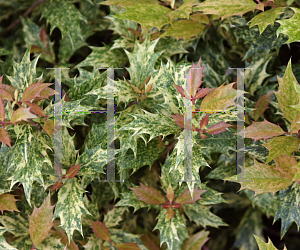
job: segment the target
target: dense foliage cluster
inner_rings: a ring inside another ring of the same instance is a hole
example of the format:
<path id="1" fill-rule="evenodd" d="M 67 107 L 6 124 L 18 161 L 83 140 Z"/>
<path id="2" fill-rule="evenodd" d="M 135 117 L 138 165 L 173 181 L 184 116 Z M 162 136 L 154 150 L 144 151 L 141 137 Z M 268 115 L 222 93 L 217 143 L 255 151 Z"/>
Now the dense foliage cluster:
<path id="1" fill-rule="evenodd" d="M 299 249 L 300 204 L 300 163 L 299 159 L 300 123 L 300 0 L 267 0 L 263 1 L 241 0 L 59 0 L 0 0 L 0 212 L 0 249 L 46 249 L 183 250 L 214 250 Z M 112 92 L 113 87 L 115 108 L 114 137 L 108 135 L 108 93 Z M 114 145 L 115 182 L 105 181 L 108 170 L 108 148 Z M 61 117 L 55 116 L 55 81 L 62 81 Z M 237 139 L 245 142 L 243 171 L 237 175 Z M 239 117 L 237 102 L 242 97 L 244 101 L 244 121 Z M 54 141 L 59 130 L 62 137 L 60 153 L 55 149 Z M 237 120 L 245 122 L 245 130 L 237 132 Z M 245 91 L 238 90 L 238 81 L 244 81 Z M 110 78 L 107 68 L 114 68 L 114 79 Z M 243 68 L 244 75 L 237 75 L 237 68 Z M 191 136 L 190 145 L 186 140 L 187 130 Z M 55 162 L 56 155 L 61 155 L 61 163 Z M 186 102 L 191 104 L 193 112 L 187 110 Z M 55 75 L 55 69 L 61 68 L 61 75 Z M 192 180 L 186 179 L 188 173 Z"/>

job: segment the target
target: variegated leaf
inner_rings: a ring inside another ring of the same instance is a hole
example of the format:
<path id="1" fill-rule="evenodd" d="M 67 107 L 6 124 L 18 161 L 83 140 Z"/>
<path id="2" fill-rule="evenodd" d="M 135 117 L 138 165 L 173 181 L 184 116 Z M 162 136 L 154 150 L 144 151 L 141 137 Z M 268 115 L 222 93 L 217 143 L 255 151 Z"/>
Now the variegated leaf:
<path id="1" fill-rule="evenodd" d="M 64 183 L 64 184 L 60 189 L 58 193 L 58 200 L 56 205 L 54 214 L 53 219 L 59 217 L 61 222 L 61 227 L 65 230 L 68 237 L 69 244 L 71 241 L 74 230 L 78 230 L 82 235 L 82 227 L 81 218 L 82 214 L 86 214 L 91 215 L 85 207 L 83 202 L 82 195 L 85 191 L 80 187 L 76 178 L 74 178 Z"/>
<path id="2" fill-rule="evenodd" d="M 8 231 L 10 230 L 4 227 L 0 226 L 0 249 L 11 250 L 17 250 L 17 249 L 8 244 L 3 236 L 3 234 L 7 231 Z"/>

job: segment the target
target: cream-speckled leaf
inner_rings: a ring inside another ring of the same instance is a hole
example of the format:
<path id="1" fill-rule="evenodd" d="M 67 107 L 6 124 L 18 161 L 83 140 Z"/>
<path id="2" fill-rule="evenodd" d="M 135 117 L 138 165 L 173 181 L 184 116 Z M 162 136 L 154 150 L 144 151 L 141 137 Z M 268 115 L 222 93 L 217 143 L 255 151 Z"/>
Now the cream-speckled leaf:
<path id="1" fill-rule="evenodd" d="M 175 54 L 179 54 L 188 53 L 184 46 L 186 41 L 181 40 L 177 41 L 177 39 L 173 37 L 161 37 L 158 42 L 155 48 L 155 52 L 164 51 L 162 55 L 170 58 L 171 56 Z"/>
<path id="2" fill-rule="evenodd" d="M 266 70 L 267 66 L 273 55 L 269 54 L 268 56 L 256 60 L 252 60 L 249 66 L 248 67 L 253 69 L 251 69 L 245 70 L 245 76 L 244 80 L 245 86 L 245 90 L 251 94 L 252 95 L 254 95 L 254 92 L 260 88 L 264 81 L 264 79 L 271 75 L 266 72 Z"/>
<path id="3" fill-rule="evenodd" d="M 109 80 L 108 78 L 109 84 L 103 87 L 95 89 L 85 94 L 87 96 L 93 95 L 97 95 L 98 96 L 97 100 L 101 98 L 103 99 L 107 99 L 107 91 L 108 89 L 111 93 L 114 92 L 114 97 L 117 101 L 118 106 L 120 102 L 124 102 L 126 106 L 129 102 L 130 102 L 137 99 L 139 96 L 134 90 L 130 84 L 126 81 L 121 80 L 115 81 L 109 78 Z M 113 82 L 114 87 L 111 87 L 110 83 Z"/>
<path id="4" fill-rule="evenodd" d="M 0 151 L 0 179 L 2 180 L 0 183 L 0 194 L 6 193 L 10 191 L 10 181 L 8 180 L 13 174 L 13 170 L 11 167 L 8 171 L 8 165 L 10 158 L 11 157 L 12 157 L 14 149 L 2 144 Z"/>
<path id="5" fill-rule="evenodd" d="M 297 227 L 299 231 L 300 223 L 300 214 L 299 201 L 300 203 L 299 196 L 300 192 L 299 185 L 296 181 L 294 183 L 284 190 L 281 190 L 279 194 L 279 201 L 280 201 L 278 209 L 276 215 L 275 215 L 273 223 L 279 219 L 280 217 L 281 221 L 281 238 L 280 236 L 281 240 L 290 227 L 293 222 L 295 222 L 297 226 Z"/>
<path id="6" fill-rule="evenodd" d="M 236 237 L 236 239 L 234 243 L 234 247 L 240 250 L 256 249 L 256 243 L 254 238 L 253 237 L 253 233 L 260 236 L 261 238 L 263 235 L 263 229 L 262 212 L 258 209 L 254 209 L 251 207 L 246 210 L 239 224 L 234 231 L 234 233 Z"/>
<path id="7" fill-rule="evenodd" d="M 79 112 L 88 111 L 94 109 L 95 109 L 95 107 L 89 106 L 84 106 L 80 104 L 84 99 L 83 98 L 78 100 L 68 102 L 63 99 L 61 100 L 62 106 L 62 126 L 65 126 L 71 129 L 73 129 L 70 123 L 72 120 L 77 118 L 81 120 L 76 123 L 87 126 L 84 122 L 84 118 L 89 114 L 85 113 L 76 113 L 75 111 Z"/>
<path id="8" fill-rule="evenodd" d="M 8 244 L 3 236 L 3 234 L 7 231 L 8 231 L 10 230 L 4 227 L 0 226 L 0 249 L 11 250 L 17 250 L 17 249 Z"/>
<path id="9" fill-rule="evenodd" d="M 290 7 L 294 12 L 294 16 L 288 19 L 279 20 L 275 21 L 281 24 L 281 25 L 278 29 L 276 34 L 282 33 L 287 35 L 289 36 L 289 40 L 285 43 L 290 43 L 300 41 L 300 33 L 298 25 L 299 25 L 300 19 L 300 10 L 297 8 Z"/>
<path id="10" fill-rule="evenodd" d="M 207 14 L 214 14 L 218 15 L 222 17 L 222 20 L 226 18 L 234 15 L 238 15 L 242 16 L 244 13 L 255 10 L 257 6 L 253 1 L 249 0 L 228 0 L 220 2 L 219 1 L 211 0 L 206 0 L 205 2 L 199 3 L 194 7 L 193 8 L 194 11 L 202 11 Z"/>
<path id="11" fill-rule="evenodd" d="M 127 169 L 132 169 L 134 170 L 130 173 L 132 174 L 142 167 L 146 165 L 152 166 L 152 165 L 159 157 L 163 152 L 166 148 L 164 147 L 159 148 L 160 142 L 158 138 L 155 138 L 149 142 L 145 146 L 145 142 L 141 140 L 142 139 L 137 140 L 137 150 L 136 157 L 133 152 L 128 152 L 123 156 L 118 157 L 118 166 L 120 167 L 120 171 L 123 171 Z"/>
<path id="12" fill-rule="evenodd" d="M 150 27 L 153 27 L 162 28 L 165 24 L 170 23 L 170 17 L 166 14 L 168 14 L 172 11 L 170 9 L 157 3 L 137 3 L 139 2 L 135 3 L 137 4 L 125 6 L 126 10 L 123 14 L 114 15 L 114 17 L 121 19 L 124 19 L 137 22 L 140 23 L 143 29 Z"/>
<path id="13" fill-rule="evenodd" d="M 282 13 L 284 13 L 284 8 L 282 7 L 276 7 L 278 8 L 273 8 L 269 10 L 262 12 L 252 18 L 249 22 L 251 22 L 249 28 L 251 28 L 256 25 L 258 26 L 260 33 L 261 33 L 266 29 L 269 24 L 273 25 L 277 17 Z"/>
<path id="14" fill-rule="evenodd" d="M 292 107 L 289 105 L 295 105 L 299 104 L 300 100 L 300 97 L 296 91 L 294 85 L 298 85 L 297 79 L 295 77 L 292 70 L 292 64 L 290 59 L 283 77 L 281 78 L 277 77 L 279 85 L 278 91 L 276 92 L 275 93 L 279 106 L 286 119 L 290 122 L 292 122 L 294 118 L 298 115 L 298 111 L 296 110 Z"/>
<path id="15" fill-rule="evenodd" d="M 87 244 L 86 244 L 82 247 L 87 250 L 100 250 L 102 249 L 101 245 L 103 244 L 103 240 L 98 238 L 93 235 L 90 235 L 92 236 L 88 238 Z"/>
<path id="16" fill-rule="evenodd" d="M 44 162 L 51 165 L 51 161 L 45 151 L 48 147 L 41 136 L 39 131 L 32 139 L 29 146 L 28 151 L 26 151 L 24 155 L 26 155 L 27 160 L 26 162 L 24 158 L 18 148 L 18 144 L 14 146 L 14 157 L 11 158 L 9 164 L 9 169 L 12 168 L 14 169 L 14 175 L 9 178 L 11 181 L 11 187 L 18 182 L 22 183 L 27 201 L 30 205 L 30 198 L 32 187 L 33 182 L 35 181 L 39 182 L 44 187 L 44 183 L 42 175 L 42 167 Z"/>
<path id="17" fill-rule="evenodd" d="M 268 238 L 268 239 L 267 243 L 262 240 L 262 239 L 255 235 L 252 236 L 254 236 L 256 241 L 259 248 L 259 250 L 277 250 L 277 248 L 273 245 L 272 241 Z M 287 250 L 287 249 L 285 246 L 283 250 Z"/>
<path id="18" fill-rule="evenodd" d="M 285 154 L 289 156 L 290 156 L 292 152 L 297 151 L 299 146 L 300 141 L 297 137 L 287 136 L 279 136 L 281 137 L 276 137 L 271 139 L 266 143 L 265 143 L 262 145 L 269 149 L 269 155 L 267 160 L 266 163 L 268 163 L 273 159 L 281 155 Z"/>
<path id="19" fill-rule="evenodd" d="M 123 49 L 118 49 L 110 50 L 110 47 L 106 45 L 107 46 L 101 47 L 96 47 L 90 46 L 91 50 L 92 48 L 92 53 L 86 57 L 83 61 L 76 65 L 76 68 L 80 67 L 89 66 L 93 66 L 94 70 L 98 68 L 99 67 L 122 67 L 127 63 L 128 59 L 125 54 Z"/>
<path id="20" fill-rule="evenodd" d="M 149 142 L 150 141 L 154 138 L 160 135 L 162 135 L 163 139 L 168 135 L 175 133 L 178 133 L 181 129 L 178 125 L 173 122 L 173 119 L 164 115 L 160 114 L 154 114 L 144 110 L 145 114 L 141 115 L 138 114 L 132 115 L 135 119 L 130 123 L 118 130 L 131 130 L 135 131 L 134 135 L 149 134 L 150 136 Z"/>
<path id="21" fill-rule="evenodd" d="M 259 162 L 254 159 L 254 165 L 250 167 L 245 168 L 245 179 L 251 182 L 241 182 L 241 187 L 239 191 L 245 189 L 249 189 L 255 191 L 255 195 L 263 193 L 273 193 L 273 194 L 282 189 L 284 189 L 289 186 L 292 182 L 292 180 L 284 178 L 279 171 L 275 170 L 273 166 L 265 164 Z M 233 177 L 225 179 L 229 181 L 238 182 L 235 175 Z"/>
<path id="22" fill-rule="evenodd" d="M 153 74 L 156 70 L 154 69 L 154 65 L 158 58 L 164 51 L 154 53 L 154 49 L 159 40 L 157 39 L 153 41 L 149 41 L 149 37 L 147 37 L 145 41 L 141 44 L 136 40 L 135 46 L 133 52 L 128 52 L 126 49 L 125 51 L 128 57 L 130 63 L 130 67 L 126 68 L 130 75 L 130 83 L 140 89 L 144 81 L 148 76 Z"/>
<path id="23" fill-rule="evenodd" d="M 42 6 L 42 14 L 41 18 L 46 17 L 47 23 L 51 24 L 50 32 L 51 34 L 56 27 L 60 29 L 62 37 L 69 36 L 73 41 L 77 36 L 81 37 L 80 21 L 88 22 L 85 18 L 81 13 L 72 3 L 65 1 L 62 2 L 57 0 L 48 2 L 44 2 Z M 74 45 L 72 42 L 72 48 Z"/>
<path id="24" fill-rule="evenodd" d="M 47 237 L 43 242 L 36 246 L 36 249 L 41 250 L 54 250 L 52 249 L 58 250 L 62 250 L 66 249 L 64 248 L 65 246 L 61 243 L 60 239 L 54 236 L 49 236 L 51 237 Z"/>
<path id="25" fill-rule="evenodd" d="M 88 149 L 91 149 L 96 147 L 100 144 L 103 149 L 107 147 L 102 143 L 106 143 L 107 139 L 107 126 L 105 121 L 104 123 L 98 124 L 92 124 L 92 127 L 85 139 L 85 144 Z M 111 142 L 108 142 L 108 144 L 109 146 Z"/>
<path id="26" fill-rule="evenodd" d="M 219 228 L 217 227 L 221 226 L 228 226 L 228 224 L 222 221 L 222 219 L 211 212 L 209 206 L 197 205 L 191 204 L 187 204 L 185 205 L 184 206 L 184 213 L 186 214 L 190 221 L 194 221 L 197 225 L 200 225 L 205 228 L 208 226 Z"/>
<path id="27" fill-rule="evenodd" d="M 127 208 L 121 207 L 117 207 L 107 212 L 107 213 L 104 217 L 104 222 L 106 227 L 108 228 L 113 227 L 119 225 L 119 222 L 123 220 L 122 217 L 123 214 Z"/>
<path id="28" fill-rule="evenodd" d="M 85 149 L 84 153 L 79 156 L 76 162 L 76 164 L 82 164 L 80 169 L 78 173 L 81 174 L 90 174 L 101 173 L 106 174 L 103 170 L 103 166 L 107 164 L 107 150 L 101 148 L 101 144 L 96 147 L 91 149 L 85 148 Z M 116 154 L 120 151 L 117 149 L 115 149 L 115 154 Z"/>
<path id="29" fill-rule="evenodd" d="M 75 164 L 76 157 L 76 153 L 79 151 L 75 149 L 74 140 L 75 135 L 71 136 L 70 135 L 67 128 L 66 127 L 62 127 L 61 135 L 62 139 L 62 154 L 61 152 L 62 166 L 64 168 L 69 169 L 69 167 Z M 57 156 L 60 157 L 59 154 L 59 152 L 54 152 L 59 155 Z"/>
<path id="30" fill-rule="evenodd" d="M 163 242 L 167 242 L 166 243 L 168 247 L 167 249 L 172 250 L 179 249 L 175 247 L 176 245 L 175 241 L 179 241 L 181 246 L 182 245 L 185 239 L 189 237 L 186 229 L 185 222 L 183 218 L 179 213 L 178 209 L 175 210 L 175 214 L 173 218 L 172 218 L 166 222 L 165 221 L 166 214 L 167 210 L 163 209 L 164 210 L 161 210 L 157 218 L 158 220 L 157 224 L 153 230 L 158 229 L 160 233 L 160 246 L 162 246 Z"/>
<path id="31" fill-rule="evenodd" d="M 20 93 L 23 93 L 28 86 L 29 86 L 33 83 L 35 83 L 42 79 L 41 75 L 38 79 L 36 76 L 36 65 L 39 58 L 39 56 L 38 56 L 32 61 L 30 61 L 30 46 L 25 52 L 21 62 L 19 63 L 13 62 L 13 66 L 14 72 L 13 77 L 11 76 L 6 76 L 14 87 L 20 91 Z"/>
<path id="32" fill-rule="evenodd" d="M 70 101 L 77 100 L 82 98 L 84 94 L 95 89 L 102 88 L 100 87 L 104 86 L 107 81 L 107 71 L 106 71 L 101 74 L 100 75 L 98 70 L 94 70 L 92 73 L 88 71 L 81 68 L 78 68 L 79 74 L 79 76 L 74 77 L 73 83 L 70 87 L 67 92 L 67 96 L 68 96 Z"/>
<path id="33" fill-rule="evenodd" d="M 166 28 L 166 32 L 164 32 L 160 37 L 169 36 L 175 37 L 178 41 L 181 37 L 182 38 L 185 40 L 186 40 L 191 37 L 198 36 L 199 33 L 202 33 L 205 27 L 205 25 L 195 22 L 191 20 L 187 20 L 183 19 L 184 20 L 179 20 L 174 22 L 173 25 Z"/>
<path id="34" fill-rule="evenodd" d="M 76 178 L 74 178 L 64 183 L 64 184 L 60 189 L 58 193 L 58 200 L 56 205 L 54 214 L 53 219 L 59 217 L 61 222 L 61 227 L 65 230 L 70 244 L 74 230 L 78 230 L 82 235 L 82 227 L 81 218 L 82 214 L 86 214 L 91 215 L 85 207 L 83 202 L 82 195 L 85 191 L 80 186 Z"/>

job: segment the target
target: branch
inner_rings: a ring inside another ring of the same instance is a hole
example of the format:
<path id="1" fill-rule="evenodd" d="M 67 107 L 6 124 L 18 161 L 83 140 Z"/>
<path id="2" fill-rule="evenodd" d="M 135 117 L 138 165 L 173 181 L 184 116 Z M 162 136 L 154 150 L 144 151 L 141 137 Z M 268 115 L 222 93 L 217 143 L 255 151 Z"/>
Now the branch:
<path id="1" fill-rule="evenodd" d="M 10 31 L 17 25 L 21 22 L 19 17 L 17 20 L 16 20 L 11 24 L 7 27 L 7 29 L 0 33 L 0 37 L 1 36 L 5 35 Z M 34 9 L 36 7 L 40 4 L 46 0 L 37 0 L 31 7 L 26 10 L 26 12 L 21 16 L 24 17 L 25 17 L 29 15 Z"/>

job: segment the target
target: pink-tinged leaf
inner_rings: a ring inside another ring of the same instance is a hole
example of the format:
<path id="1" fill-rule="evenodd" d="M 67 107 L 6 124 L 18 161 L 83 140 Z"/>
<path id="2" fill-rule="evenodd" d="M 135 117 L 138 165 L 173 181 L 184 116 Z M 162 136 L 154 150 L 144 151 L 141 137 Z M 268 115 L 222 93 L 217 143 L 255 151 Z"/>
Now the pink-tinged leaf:
<path id="1" fill-rule="evenodd" d="M 40 208 L 36 208 L 34 204 L 34 209 L 32 213 L 29 217 L 29 231 L 32 242 L 36 245 L 40 244 L 43 240 L 49 236 L 49 232 L 53 225 L 52 219 L 53 217 L 53 210 L 54 206 L 51 206 L 50 195 L 50 193 L 42 205 L 41 204 Z"/>
<path id="2" fill-rule="evenodd" d="M 52 192 L 61 187 L 63 184 L 60 180 L 59 182 L 56 182 L 52 187 L 51 192 Z"/>
<path id="3" fill-rule="evenodd" d="M 7 129 L 1 128 L 0 129 L 0 141 L 5 144 L 9 146 L 10 148 L 11 146 L 11 140 L 9 135 L 7 131 L 5 130 Z"/>
<path id="4" fill-rule="evenodd" d="M 62 94 L 63 98 L 62 99 L 67 102 L 69 102 L 69 99 L 64 89 Z"/>
<path id="5" fill-rule="evenodd" d="M 173 84 L 176 89 L 181 95 L 183 97 L 185 97 L 185 93 L 184 89 L 180 86 L 176 85 L 173 83 Z"/>
<path id="6" fill-rule="evenodd" d="M 205 192 L 208 190 L 199 190 L 197 186 L 194 190 L 193 197 L 192 199 L 191 194 L 188 188 L 180 195 L 178 197 L 175 201 L 176 203 L 183 204 L 195 204 L 196 201 L 203 198 L 199 197 Z"/>
<path id="7" fill-rule="evenodd" d="M 201 139 L 205 139 L 209 137 L 204 134 L 200 134 Z"/>
<path id="8" fill-rule="evenodd" d="M 248 138 L 254 139 L 256 141 L 262 139 L 266 140 L 267 139 L 275 136 L 279 136 L 284 134 L 285 133 L 280 126 L 274 124 L 269 122 L 268 122 L 265 118 L 263 122 L 254 122 L 244 130 L 239 132 L 238 135 L 239 135 L 243 136 L 245 132 L 245 137 Z"/>
<path id="9" fill-rule="evenodd" d="M 171 185 L 170 183 L 167 189 L 166 194 L 167 199 L 171 202 L 174 200 L 175 196 L 173 189 Z"/>
<path id="10" fill-rule="evenodd" d="M 2 98 L 0 96 L 0 121 L 4 122 L 5 118 L 5 113 L 4 102 Z"/>
<path id="11" fill-rule="evenodd" d="M 169 209 L 168 209 L 166 214 L 165 221 L 166 222 L 170 220 L 172 218 L 174 218 L 175 213 L 173 209 L 171 208 Z"/>
<path id="12" fill-rule="evenodd" d="M 59 180 L 62 181 L 62 171 L 61 166 L 60 168 L 56 162 L 55 163 L 55 170 L 58 175 Z"/>
<path id="13" fill-rule="evenodd" d="M 212 88 L 208 88 L 209 87 L 205 88 L 201 88 L 197 93 L 193 99 L 199 99 L 205 96 L 212 90 L 214 89 Z"/>
<path id="14" fill-rule="evenodd" d="M 163 197 L 159 191 L 152 187 L 147 186 L 141 183 L 140 182 L 141 187 L 138 187 L 130 188 L 135 194 L 139 196 L 139 200 L 143 201 L 148 204 L 153 204 L 158 205 L 164 203 L 165 201 L 164 197 Z"/>
<path id="15" fill-rule="evenodd" d="M 142 93 L 140 92 L 142 91 L 135 86 L 131 84 L 130 84 L 136 93 L 138 94 Z"/>
<path id="16" fill-rule="evenodd" d="M 14 195 L 6 193 L 0 195 L 0 211 L 1 211 L 3 215 L 3 212 L 4 210 L 14 212 L 12 211 L 16 211 L 19 212 L 19 211 L 16 206 L 16 201 L 18 201 L 19 200 L 15 199 Z"/>
<path id="17" fill-rule="evenodd" d="M 210 250 L 207 248 L 203 247 L 205 243 L 205 242 L 209 240 L 208 235 L 209 235 L 209 231 L 205 231 L 203 230 L 195 234 L 190 236 L 190 238 L 186 239 L 183 244 L 181 250 L 199 250 L 201 249 L 206 250 Z"/>
<path id="18" fill-rule="evenodd" d="M 54 131 L 54 121 L 52 120 L 49 120 L 45 121 L 45 123 L 43 127 L 43 131 L 44 129 L 51 138 Z"/>
<path id="19" fill-rule="evenodd" d="M 175 209 L 179 209 L 182 205 L 178 203 L 174 203 L 173 205 L 172 203 L 172 208 Z"/>
<path id="20" fill-rule="evenodd" d="M 49 101 L 49 96 L 51 96 L 55 94 L 54 91 L 54 89 L 47 87 L 41 91 L 40 94 L 41 98 L 39 97 L 38 97 L 34 99 L 36 101 L 37 99 L 37 101 L 45 99 L 48 99 Z"/>
<path id="21" fill-rule="evenodd" d="M 98 219 L 95 223 L 95 221 L 90 221 L 92 225 L 91 227 L 96 236 L 97 237 L 104 240 L 109 241 L 110 239 L 110 235 L 108 230 L 104 223 L 99 221 Z"/>
<path id="22" fill-rule="evenodd" d="M 0 98 L 4 99 L 5 100 L 13 101 L 14 100 L 13 95 L 12 95 L 7 91 L 3 89 L 0 89 Z"/>
<path id="23" fill-rule="evenodd" d="M 114 246 L 119 250 L 141 250 L 140 246 L 139 248 L 137 244 L 138 243 L 120 243 L 122 244 L 118 244 Z"/>
<path id="24" fill-rule="evenodd" d="M 53 84 L 51 83 L 41 83 L 41 79 L 38 83 L 31 84 L 25 91 L 22 96 L 22 102 L 27 101 L 31 102 L 30 101 L 36 98 L 41 98 L 44 96 L 42 95 L 41 94 L 42 90 L 43 90 L 49 86 Z M 53 94 L 54 94 L 54 90 L 52 89 Z"/>
<path id="25" fill-rule="evenodd" d="M 184 123 L 184 116 L 182 115 L 177 114 L 173 115 L 169 115 L 173 118 L 174 118 L 176 124 L 180 126 L 182 128 L 190 130 L 198 131 L 198 129 L 192 124 L 187 123 L 185 128 Z"/>
<path id="26" fill-rule="evenodd" d="M 293 120 L 291 124 L 291 128 L 289 129 L 291 129 L 290 133 L 292 134 L 296 133 L 297 134 L 300 129 L 300 117 L 300 113 L 297 113 L 297 114 Z M 297 123 L 298 121 L 299 123 Z"/>
<path id="27" fill-rule="evenodd" d="M 160 250 L 159 243 L 156 239 L 155 237 L 154 239 L 152 235 L 149 236 L 148 234 L 143 234 L 140 238 L 140 239 L 146 248 L 150 250 Z"/>
<path id="28" fill-rule="evenodd" d="M 274 160 L 276 164 L 276 168 L 273 168 L 278 171 L 282 174 L 282 177 L 293 180 L 295 174 L 297 173 L 297 169 L 293 168 L 297 163 L 297 161 L 295 157 L 293 155 L 289 156 L 285 155 L 281 155 L 281 156 L 275 158 Z"/>
<path id="29" fill-rule="evenodd" d="M 232 83 L 227 85 L 223 84 L 217 88 L 213 90 L 207 95 L 205 97 L 202 102 L 200 107 L 200 111 L 222 111 L 227 109 L 227 108 L 237 104 L 233 101 L 238 97 L 237 92 L 238 91 L 234 89 L 233 86 L 235 84 L 234 82 Z M 243 94 L 244 93 L 240 93 L 239 95 Z"/>
<path id="30" fill-rule="evenodd" d="M 192 81 L 192 96 L 195 97 L 196 97 L 196 93 L 197 91 L 200 87 L 203 81 L 202 82 L 203 75 L 204 77 L 203 72 L 204 67 L 205 66 L 201 67 L 201 58 L 200 58 L 197 64 L 192 63 L 191 71 Z"/>
<path id="31" fill-rule="evenodd" d="M 11 94 L 11 96 L 14 96 L 14 91 L 15 93 L 16 88 L 15 88 L 11 85 L 2 84 L 3 75 L 2 77 L 1 75 L 0 80 L 0 89 L 1 89 L 5 90 Z"/>
<path id="32" fill-rule="evenodd" d="M 218 134 L 222 132 L 226 131 L 226 128 L 231 127 L 233 126 L 229 124 L 227 124 L 223 121 L 221 122 L 220 122 L 216 124 L 215 124 L 207 129 L 205 132 L 213 135 Z"/>
<path id="33" fill-rule="evenodd" d="M 29 107 L 31 107 L 30 111 L 37 115 L 42 116 L 46 116 L 46 115 L 41 107 L 34 103 L 29 103 L 31 102 L 24 101 L 25 104 Z"/>
<path id="34" fill-rule="evenodd" d="M 32 108 L 27 108 L 21 107 L 14 111 L 11 117 L 11 121 L 14 125 L 15 124 L 21 121 L 28 121 L 28 119 L 33 119 L 38 118 L 38 117 L 30 112 L 30 109 Z"/>
<path id="35" fill-rule="evenodd" d="M 200 129 L 203 130 L 207 125 L 209 121 L 209 114 L 208 114 L 203 118 L 202 119 L 200 123 Z"/>
<path id="36" fill-rule="evenodd" d="M 146 86 L 145 93 L 150 93 L 153 87 L 153 83 L 152 83 L 150 84 L 149 84 Z"/>
<path id="37" fill-rule="evenodd" d="M 3 78 L 3 74 L 0 78 L 0 87 L 2 84 Z"/>
<path id="38" fill-rule="evenodd" d="M 47 46 L 47 34 L 43 26 L 42 25 L 39 36 L 41 41 Z"/>
<path id="39" fill-rule="evenodd" d="M 30 49 L 30 53 L 41 53 L 45 52 L 44 49 L 43 49 L 40 47 L 36 45 L 32 45 Z"/>
<path id="40" fill-rule="evenodd" d="M 260 96 L 255 106 L 254 117 L 255 122 L 259 117 L 259 116 L 263 114 L 268 107 L 270 99 L 271 94 L 272 96 L 273 91 L 269 91 L 266 95 Z"/>
<path id="41" fill-rule="evenodd" d="M 77 175 L 80 168 L 82 164 L 79 164 L 71 166 L 66 175 L 65 174 L 65 178 L 69 178 L 69 179 L 73 178 Z"/>
<path id="42" fill-rule="evenodd" d="M 167 201 L 165 203 L 161 205 L 164 209 L 168 209 L 172 208 L 172 203 L 171 203 Z"/>

